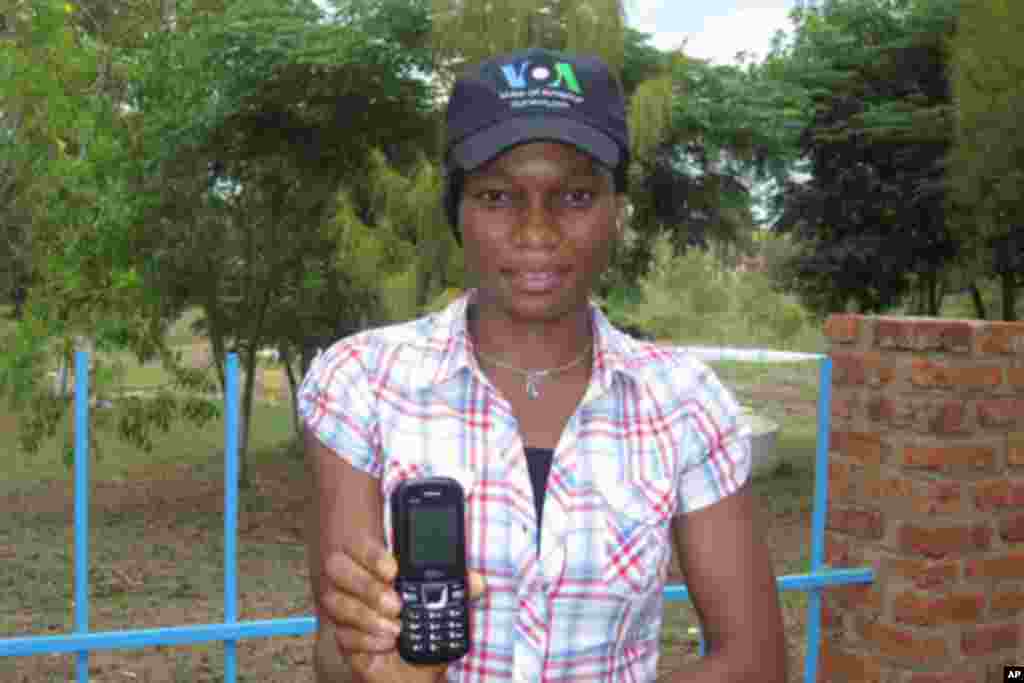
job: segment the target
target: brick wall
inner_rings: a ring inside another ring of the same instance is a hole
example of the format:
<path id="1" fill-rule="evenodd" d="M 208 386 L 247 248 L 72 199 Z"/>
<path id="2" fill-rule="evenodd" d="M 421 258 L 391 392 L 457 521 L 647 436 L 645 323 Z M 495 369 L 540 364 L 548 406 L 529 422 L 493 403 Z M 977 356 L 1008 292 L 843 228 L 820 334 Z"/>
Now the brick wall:
<path id="1" fill-rule="evenodd" d="M 836 315 L 828 319 L 825 329 L 833 362 L 832 428 L 829 461 L 829 503 L 826 534 L 826 562 L 835 567 L 872 566 L 877 576 L 874 585 L 832 588 L 823 592 L 823 639 L 818 681 L 833 683 L 982 683 L 1002 681 L 1002 665 L 1024 661 L 1024 323 Z"/>

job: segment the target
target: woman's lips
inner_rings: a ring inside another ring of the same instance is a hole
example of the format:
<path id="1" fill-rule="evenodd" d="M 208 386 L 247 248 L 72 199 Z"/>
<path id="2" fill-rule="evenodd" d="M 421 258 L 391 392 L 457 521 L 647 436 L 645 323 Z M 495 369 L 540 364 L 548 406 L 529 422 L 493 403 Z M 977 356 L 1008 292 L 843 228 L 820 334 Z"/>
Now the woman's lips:
<path id="1" fill-rule="evenodd" d="M 560 287 L 565 279 L 565 271 L 554 269 L 546 270 L 532 270 L 512 271 L 509 275 L 515 287 L 525 292 L 533 294 L 547 293 Z"/>

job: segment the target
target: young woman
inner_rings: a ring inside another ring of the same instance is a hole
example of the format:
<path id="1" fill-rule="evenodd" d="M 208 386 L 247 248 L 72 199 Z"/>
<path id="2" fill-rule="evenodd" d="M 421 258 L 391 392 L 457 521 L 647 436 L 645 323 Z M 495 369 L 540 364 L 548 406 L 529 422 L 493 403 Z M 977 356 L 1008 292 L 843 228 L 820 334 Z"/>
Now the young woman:
<path id="1" fill-rule="evenodd" d="M 707 367 L 678 349 L 637 341 L 614 328 L 590 298 L 622 232 L 629 147 L 623 96 L 606 66 L 598 59 L 533 49 L 491 58 L 458 81 L 448 107 L 447 203 L 474 287 L 440 314 L 343 338 L 317 360 L 304 380 L 300 402 L 318 494 L 310 534 L 310 566 L 320 622 L 316 657 L 319 682 L 345 680 L 343 659 L 360 680 L 373 682 L 464 681 L 651 681 L 655 680 L 664 588 L 673 543 L 708 642 L 708 655 L 674 680 L 696 683 L 781 682 L 785 680 L 784 636 L 773 570 L 756 526 L 756 503 L 747 484 L 751 470 L 749 436 L 740 426 L 738 404 Z M 396 653 L 399 600 L 392 586 L 397 567 L 389 548 L 388 494 L 405 478 L 446 475 L 460 480 L 467 494 L 466 538 L 472 597 L 469 655 L 450 666 L 409 666 Z"/>

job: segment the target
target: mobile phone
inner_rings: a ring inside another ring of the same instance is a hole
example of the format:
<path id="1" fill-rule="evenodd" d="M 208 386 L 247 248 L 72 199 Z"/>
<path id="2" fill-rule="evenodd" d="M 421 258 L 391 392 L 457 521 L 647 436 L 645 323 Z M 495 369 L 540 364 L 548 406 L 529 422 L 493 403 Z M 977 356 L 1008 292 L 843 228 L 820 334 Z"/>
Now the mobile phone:
<path id="1" fill-rule="evenodd" d="M 399 569 L 395 584 L 402 602 L 401 627 L 398 643 L 399 655 L 411 664 L 451 663 L 469 652 L 468 581 L 464 535 L 464 495 L 462 487 L 456 480 L 444 476 L 401 481 L 390 497 L 395 550 Z"/>

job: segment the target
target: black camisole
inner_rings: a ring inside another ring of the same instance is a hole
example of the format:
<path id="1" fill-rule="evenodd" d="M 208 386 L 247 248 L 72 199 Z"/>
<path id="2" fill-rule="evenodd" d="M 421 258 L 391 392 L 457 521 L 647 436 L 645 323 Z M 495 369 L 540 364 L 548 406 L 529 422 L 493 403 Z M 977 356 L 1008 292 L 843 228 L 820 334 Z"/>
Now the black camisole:
<path id="1" fill-rule="evenodd" d="M 537 448 L 527 447 L 525 450 L 530 477 L 533 490 L 537 521 L 537 540 L 538 552 L 540 545 L 540 538 L 543 507 L 546 489 L 546 483 L 553 459 L 553 449 L 547 448 Z"/>

